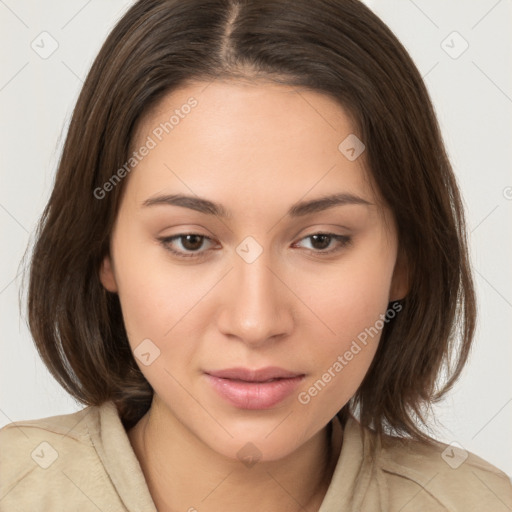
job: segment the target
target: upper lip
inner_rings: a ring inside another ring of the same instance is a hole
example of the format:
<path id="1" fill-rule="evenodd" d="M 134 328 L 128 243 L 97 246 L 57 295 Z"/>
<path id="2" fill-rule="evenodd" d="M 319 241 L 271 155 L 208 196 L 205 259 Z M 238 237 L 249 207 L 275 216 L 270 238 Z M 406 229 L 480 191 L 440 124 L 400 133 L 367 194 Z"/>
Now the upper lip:
<path id="1" fill-rule="evenodd" d="M 258 369 L 251 369 L 240 367 L 235 367 L 221 370 L 205 372 L 209 375 L 220 378 L 240 380 L 251 382 L 264 382 L 271 379 L 284 378 L 291 378 L 304 375 L 303 374 L 286 370 L 278 367 L 266 367 Z"/>

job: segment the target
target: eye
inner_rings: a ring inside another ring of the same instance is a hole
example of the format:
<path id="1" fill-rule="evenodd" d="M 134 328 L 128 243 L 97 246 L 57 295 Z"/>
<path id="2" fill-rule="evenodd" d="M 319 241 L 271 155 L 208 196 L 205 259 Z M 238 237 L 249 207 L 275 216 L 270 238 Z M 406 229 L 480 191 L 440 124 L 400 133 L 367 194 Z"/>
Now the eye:
<path id="1" fill-rule="evenodd" d="M 339 235 L 332 233 L 316 233 L 311 235 L 306 236 L 301 240 L 306 240 L 310 239 L 313 247 L 310 252 L 321 255 L 331 254 L 340 251 L 351 243 L 351 237 L 343 235 Z M 333 241 L 337 242 L 333 248 L 325 250 L 327 248 L 331 246 Z"/>
<path id="2" fill-rule="evenodd" d="M 205 241 L 212 242 L 212 239 L 204 235 L 193 233 L 184 233 L 158 239 L 163 247 L 170 252 L 182 258 L 200 258 L 206 256 L 206 251 L 199 251 L 203 246 Z M 343 235 L 337 235 L 333 233 L 316 233 L 302 238 L 301 241 L 310 239 L 313 246 L 309 251 L 319 255 L 326 255 L 340 251 L 351 243 L 351 237 Z M 176 249 L 174 244 L 179 241 L 182 249 Z M 325 249 L 331 246 L 333 241 L 337 242 L 332 249 Z"/>
<path id="3" fill-rule="evenodd" d="M 197 252 L 202 247 L 204 240 L 213 241 L 208 236 L 192 233 L 187 233 L 185 234 L 180 234 L 169 237 L 164 237 L 159 239 L 164 248 L 177 256 L 187 258 L 194 257 L 198 258 L 204 256 L 205 252 Z M 171 244 L 177 240 L 179 240 L 184 250 L 177 250 L 173 248 Z M 187 251 L 192 251 L 191 253 L 187 253 Z"/>

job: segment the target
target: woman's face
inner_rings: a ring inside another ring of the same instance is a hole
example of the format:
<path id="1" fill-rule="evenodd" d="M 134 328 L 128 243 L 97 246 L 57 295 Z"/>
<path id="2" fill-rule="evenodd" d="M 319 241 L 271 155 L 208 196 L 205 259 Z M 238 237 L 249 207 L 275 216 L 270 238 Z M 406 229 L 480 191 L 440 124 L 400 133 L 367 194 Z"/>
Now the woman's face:
<path id="1" fill-rule="evenodd" d="M 363 164 L 365 147 L 353 136 L 354 128 L 344 110 L 326 95 L 285 86 L 214 81 L 194 84 L 168 95 L 140 124 L 134 143 L 134 166 L 129 175 L 111 241 L 111 253 L 102 266 L 101 279 L 106 289 L 118 293 L 129 340 L 138 365 L 154 390 L 160 417 L 181 425 L 210 448 L 227 457 L 239 458 L 252 449 L 263 460 L 275 460 L 288 455 L 317 434 L 356 392 L 374 356 L 390 301 L 406 295 L 403 264 L 397 265 L 397 238 L 391 212 L 378 206 Z M 337 194 L 339 201 L 317 202 L 322 198 Z M 235 368 L 245 372 L 217 373 Z M 271 367 L 268 372 L 250 373 Z"/>

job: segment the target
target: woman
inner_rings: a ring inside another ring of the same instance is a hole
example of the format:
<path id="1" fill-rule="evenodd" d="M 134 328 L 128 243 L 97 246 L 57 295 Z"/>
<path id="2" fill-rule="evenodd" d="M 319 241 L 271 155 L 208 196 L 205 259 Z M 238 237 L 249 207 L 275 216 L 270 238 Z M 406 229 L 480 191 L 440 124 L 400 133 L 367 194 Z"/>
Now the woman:
<path id="1" fill-rule="evenodd" d="M 449 390 L 464 368 L 473 338 L 476 312 L 461 199 L 426 88 L 407 52 L 381 20 L 358 1 L 140 0 L 126 13 L 105 42 L 86 80 L 73 116 L 52 194 L 41 220 L 31 266 L 28 304 L 30 329 L 42 358 L 54 376 L 85 408 L 77 413 L 11 424 L 1 429 L 3 475 L 0 494 L 3 510 L 127 510 L 131 511 L 302 510 L 498 510 L 512 506 L 512 485 L 503 472 L 461 447 L 440 443 L 428 434 L 427 408 Z"/>

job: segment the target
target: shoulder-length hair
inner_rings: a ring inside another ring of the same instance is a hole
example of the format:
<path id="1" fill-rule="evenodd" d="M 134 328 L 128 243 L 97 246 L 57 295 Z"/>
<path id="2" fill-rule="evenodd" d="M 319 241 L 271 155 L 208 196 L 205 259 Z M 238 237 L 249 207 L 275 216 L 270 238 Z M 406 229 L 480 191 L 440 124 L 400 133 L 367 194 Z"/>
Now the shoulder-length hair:
<path id="1" fill-rule="evenodd" d="M 38 351 L 53 376 L 76 400 L 87 405 L 97 405 L 113 399 L 126 429 L 132 427 L 150 407 L 153 391 L 136 364 L 127 339 L 118 296 L 105 290 L 99 279 L 100 265 L 109 250 L 110 236 L 126 179 L 100 199 L 97 192 L 129 159 L 132 140 L 141 118 L 170 92 L 191 82 L 224 79 L 260 80 L 305 88 L 331 96 L 349 113 L 365 145 L 365 161 L 380 195 L 395 217 L 400 250 L 408 261 L 410 289 L 397 316 L 383 328 L 377 353 L 358 391 L 338 414 L 341 419 L 357 409 L 360 422 L 380 433 L 387 431 L 429 443 L 424 409 L 441 398 L 454 384 L 466 362 L 474 334 L 476 315 L 475 296 L 469 262 L 463 206 L 429 95 L 420 74 L 406 50 L 383 21 L 358 0 L 138 0 L 123 16 L 105 41 L 88 74 L 74 110 L 50 198 L 38 224 L 30 269 L 27 307 L 29 326 Z"/>

